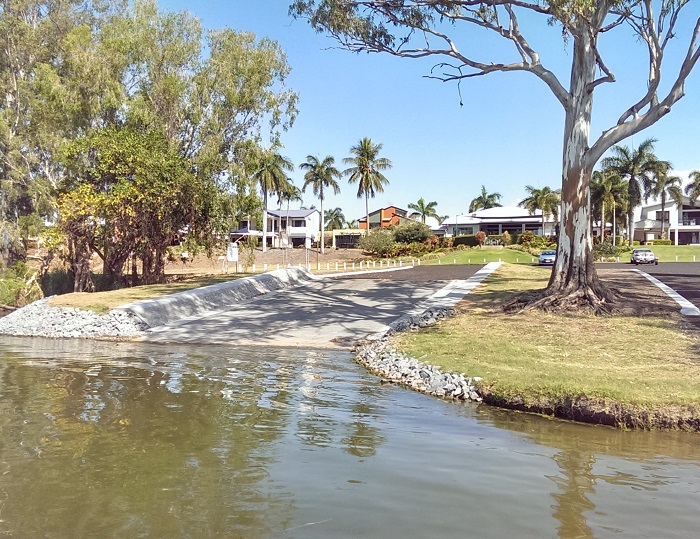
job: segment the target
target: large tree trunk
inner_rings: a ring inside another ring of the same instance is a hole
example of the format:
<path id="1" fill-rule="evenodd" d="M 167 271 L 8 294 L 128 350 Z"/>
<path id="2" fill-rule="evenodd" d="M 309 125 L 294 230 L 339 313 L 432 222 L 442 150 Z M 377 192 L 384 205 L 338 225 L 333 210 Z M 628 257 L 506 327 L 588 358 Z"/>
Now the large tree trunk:
<path id="1" fill-rule="evenodd" d="M 599 281 L 594 265 L 592 250 L 592 237 L 590 225 L 590 183 L 592 170 L 595 164 L 587 158 L 592 106 L 592 86 L 596 72 L 595 55 L 591 53 L 591 37 L 583 28 L 575 35 L 571 80 L 570 97 L 565 108 L 566 114 L 564 141 L 561 209 L 559 217 L 560 226 L 557 255 L 548 286 L 543 292 L 520 297 L 505 307 L 509 310 L 540 308 L 544 310 L 567 310 L 578 308 L 591 309 L 597 313 L 609 312 L 613 294 Z"/>
<path id="2" fill-rule="evenodd" d="M 323 208 L 323 194 L 321 194 L 320 201 L 321 223 L 320 221 L 321 228 L 320 251 L 322 255 L 324 254 L 325 250 L 324 251 L 325 235 L 325 228 Z"/>

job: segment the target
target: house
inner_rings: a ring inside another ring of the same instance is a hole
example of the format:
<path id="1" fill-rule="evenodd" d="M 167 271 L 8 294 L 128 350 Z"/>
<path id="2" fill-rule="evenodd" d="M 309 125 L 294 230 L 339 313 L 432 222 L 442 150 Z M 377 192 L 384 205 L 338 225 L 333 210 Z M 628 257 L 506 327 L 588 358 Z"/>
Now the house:
<path id="1" fill-rule="evenodd" d="M 662 222 L 663 220 L 664 235 L 676 245 L 700 244 L 700 208 L 689 198 L 683 195 L 681 207 L 673 201 L 667 202 L 663 211 L 659 203 L 642 206 L 639 218 L 635 223 L 634 230 L 634 239 L 641 242 L 648 242 L 662 238 Z"/>
<path id="2" fill-rule="evenodd" d="M 433 230 L 436 234 L 447 237 L 463 235 L 472 235 L 482 231 L 489 235 L 501 235 L 507 231 L 512 235 L 519 235 L 528 230 L 537 235 L 555 235 L 557 224 L 551 215 L 546 219 L 543 232 L 542 227 L 542 214 L 540 209 L 533 214 L 522 208 L 516 207 L 495 207 L 453 217 L 449 217 L 442 222 L 439 228 Z"/>
<path id="3" fill-rule="evenodd" d="M 394 206 L 389 206 L 369 213 L 369 228 L 387 228 L 399 224 L 402 219 L 406 219 L 408 211 Z M 358 219 L 358 229 L 367 230 L 367 216 Z"/>
<path id="4" fill-rule="evenodd" d="M 321 219 L 319 210 L 315 209 L 309 209 L 307 210 L 268 210 L 268 216 L 267 237 L 268 245 L 275 247 L 291 247 L 304 246 L 307 238 L 312 242 L 316 242 L 320 239 Z"/>

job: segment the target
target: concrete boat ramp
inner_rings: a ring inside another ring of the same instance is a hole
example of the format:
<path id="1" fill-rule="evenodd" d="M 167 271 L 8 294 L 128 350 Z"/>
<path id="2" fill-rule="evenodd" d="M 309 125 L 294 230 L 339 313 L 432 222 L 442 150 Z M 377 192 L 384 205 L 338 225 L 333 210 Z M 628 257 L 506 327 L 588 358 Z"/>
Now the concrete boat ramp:
<path id="1" fill-rule="evenodd" d="M 122 306 L 118 309 L 134 313 L 150 326 L 142 341 L 157 343 L 188 343 L 325 348 L 346 348 L 363 339 L 386 331 L 390 324 L 403 316 L 420 314 L 430 307 L 452 307 L 500 264 L 490 264 L 486 266 L 453 266 L 451 272 L 435 267 L 413 267 L 392 271 L 316 276 L 301 268 L 289 268 Z M 448 278 L 459 274 L 459 279 Z"/>

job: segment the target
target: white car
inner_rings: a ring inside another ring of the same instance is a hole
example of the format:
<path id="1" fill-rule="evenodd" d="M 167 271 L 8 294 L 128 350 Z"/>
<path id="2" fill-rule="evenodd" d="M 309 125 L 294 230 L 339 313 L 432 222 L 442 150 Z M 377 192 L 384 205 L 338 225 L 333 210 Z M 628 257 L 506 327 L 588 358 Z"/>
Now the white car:
<path id="1" fill-rule="evenodd" d="M 633 250 L 631 256 L 631 263 L 636 265 L 641 264 L 653 264 L 658 265 L 659 261 L 658 257 L 656 257 L 651 249 L 647 248 L 639 248 Z"/>
<path id="2" fill-rule="evenodd" d="M 555 261 L 556 255 L 556 250 L 542 250 L 538 258 L 538 265 L 553 265 Z"/>

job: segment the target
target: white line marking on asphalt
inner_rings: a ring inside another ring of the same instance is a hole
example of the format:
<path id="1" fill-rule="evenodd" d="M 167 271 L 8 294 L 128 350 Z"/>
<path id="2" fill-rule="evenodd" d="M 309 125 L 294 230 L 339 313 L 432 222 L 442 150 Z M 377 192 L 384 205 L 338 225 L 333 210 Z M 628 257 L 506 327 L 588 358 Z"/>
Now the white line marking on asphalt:
<path id="1" fill-rule="evenodd" d="M 646 278 L 664 292 L 681 306 L 681 314 L 689 316 L 700 316 L 700 309 L 673 289 L 654 277 L 638 269 L 633 269 Z"/>

